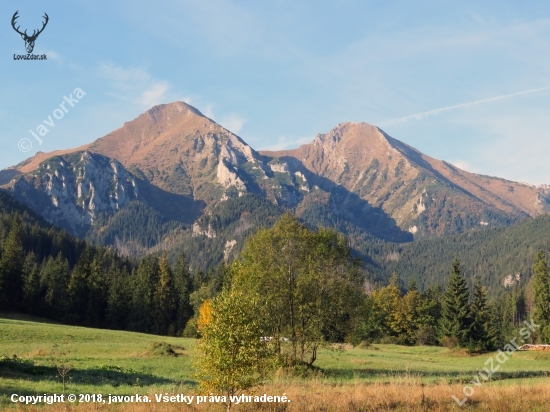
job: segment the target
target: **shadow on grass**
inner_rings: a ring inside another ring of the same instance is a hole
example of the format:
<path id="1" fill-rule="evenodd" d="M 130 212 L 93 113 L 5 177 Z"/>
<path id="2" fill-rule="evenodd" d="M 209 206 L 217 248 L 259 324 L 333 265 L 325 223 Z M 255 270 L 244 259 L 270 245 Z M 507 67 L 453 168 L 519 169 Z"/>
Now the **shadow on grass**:
<path id="1" fill-rule="evenodd" d="M 156 376 L 149 374 L 140 372 L 129 368 L 123 368 L 116 366 L 107 365 L 91 368 L 81 369 L 77 368 L 71 369 L 67 375 L 66 380 L 72 384 L 85 385 L 110 385 L 114 387 L 123 385 L 140 387 L 158 384 L 187 385 L 195 385 L 197 382 L 189 381 L 179 381 Z M 18 358 L 14 358 L 0 357 L 0 377 L 15 379 L 23 379 L 29 381 L 38 382 L 43 381 L 60 382 L 61 378 L 59 374 L 56 366 L 37 366 L 31 361 Z"/>
<path id="2" fill-rule="evenodd" d="M 38 323 L 42 323 L 56 325 L 61 325 L 61 323 L 56 321 L 44 318 L 31 315 L 13 312 L 0 312 L 0 319 L 4 319 L 16 321 L 33 322 Z"/>
<path id="3" fill-rule="evenodd" d="M 380 380 L 393 379 L 429 379 L 438 378 L 445 381 L 450 384 L 455 383 L 468 383 L 475 378 L 479 371 L 450 371 L 446 372 L 411 370 L 367 369 L 328 369 L 323 371 L 324 378 L 332 379 L 341 379 L 345 380 L 362 379 L 376 379 Z M 498 371 L 488 378 L 491 381 L 528 378 L 547 377 L 550 375 L 549 371 L 525 371 L 503 372 Z M 483 376 L 487 376 L 486 372 L 482 371 Z M 479 378 L 483 381 L 485 379 Z"/>

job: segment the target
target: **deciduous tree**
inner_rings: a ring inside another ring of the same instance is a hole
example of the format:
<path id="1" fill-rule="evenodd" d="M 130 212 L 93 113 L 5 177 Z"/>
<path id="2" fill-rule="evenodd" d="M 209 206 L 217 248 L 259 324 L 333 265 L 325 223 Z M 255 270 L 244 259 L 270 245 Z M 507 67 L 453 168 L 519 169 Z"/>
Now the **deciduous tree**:
<path id="1" fill-rule="evenodd" d="M 223 394 L 226 398 L 227 411 L 231 409 L 232 403 L 231 397 L 260 383 L 264 378 L 273 358 L 271 346 L 262 339 L 267 330 L 258 300 L 235 291 L 231 292 L 224 290 L 215 299 L 205 301 L 200 308 L 200 313 L 197 323 L 201 337 L 198 348 L 200 354 L 197 359 L 198 379 L 202 390 L 207 394 L 213 392 Z"/>
<path id="2" fill-rule="evenodd" d="M 321 228 L 317 231 L 309 230 L 294 217 L 286 215 L 271 228 L 259 231 L 246 242 L 240 261 L 235 262 L 233 269 L 232 290 L 241 291 L 248 294 L 252 298 L 259 298 L 264 312 L 268 314 L 269 326 L 269 336 L 273 336 L 278 345 L 278 350 L 282 355 L 284 347 L 280 343 L 280 338 L 289 338 L 291 349 L 284 354 L 291 362 L 302 361 L 311 364 L 315 361 L 319 345 L 325 340 L 341 340 L 349 330 L 349 322 L 361 296 L 361 282 L 357 262 L 352 258 L 350 249 L 346 239 L 335 231 Z"/>

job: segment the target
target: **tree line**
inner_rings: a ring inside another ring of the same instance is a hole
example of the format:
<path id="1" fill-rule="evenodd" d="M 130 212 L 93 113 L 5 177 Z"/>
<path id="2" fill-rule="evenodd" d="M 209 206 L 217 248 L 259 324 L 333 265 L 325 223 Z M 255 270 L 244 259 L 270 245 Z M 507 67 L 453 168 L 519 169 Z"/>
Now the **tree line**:
<path id="1" fill-rule="evenodd" d="M 133 260 L 119 256 L 115 249 L 95 246 L 71 237 L 63 231 L 53 228 L 36 216 L 25 211 L 24 219 L 18 212 L 0 214 L 0 311 L 17 312 L 46 318 L 68 324 L 135 331 L 165 335 L 181 336 L 202 300 L 217 293 L 220 288 L 219 276 L 223 276 L 223 264 L 219 269 L 191 274 L 186 256 L 181 252 L 174 265 L 170 265 L 166 253 L 149 255 L 139 260 Z M 195 336 L 194 322 L 191 322 L 187 332 L 189 336 Z"/>

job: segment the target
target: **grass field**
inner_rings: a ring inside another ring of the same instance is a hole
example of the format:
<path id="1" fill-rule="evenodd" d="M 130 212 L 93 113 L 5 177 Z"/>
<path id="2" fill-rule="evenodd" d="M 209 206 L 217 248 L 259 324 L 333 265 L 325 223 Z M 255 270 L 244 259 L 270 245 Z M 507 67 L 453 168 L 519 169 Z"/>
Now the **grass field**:
<path id="1" fill-rule="evenodd" d="M 494 354 L 474 356 L 440 347 L 407 347 L 395 345 L 373 345 L 366 348 L 332 350 L 326 349 L 320 352 L 316 365 L 323 370 L 319 374 L 305 378 L 292 377 L 280 372 L 274 373 L 273 380 L 257 390 L 261 393 L 276 394 L 286 393 L 293 402 L 286 404 L 248 404 L 238 410 L 448 410 L 456 409 L 499 410 L 545 410 L 550 407 L 550 354 L 539 352 L 516 352 L 500 368 L 491 381 L 475 388 L 475 393 L 461 409 L 451 397 L 454 393 L 461 400 L 463 388 L 485 365 L 485 361 Z M 32 395 L 63 392 L 62 380 L 58 370 L 59 365 L 71 365 L 72 369 L 66 374 L 66 393 L 115 395 L 180 393 L 197 394 L 193 368 L 195 340 L 191 339 L 163 337 L 136 333 L 82 328 L 17 319 L 0 318 L 0 357 L 4 356 L 0 362 L 0 408 L 18 408 L 10 400 L 11 394 Z M 119 410 L 182 410 L 182 404 L 121 404 Z M 101 410 L 112 406 L 87 404 L 78 406 L 79 410 Z M 220 409 L 221 405 L 210 405 L 206 407 L 191 407 L 187 410 Z M 509 398 L 506 409 L 498 409 L 503 405 L 492 403 Z M 46 407 L 60 410 L 61 405 Z"/>

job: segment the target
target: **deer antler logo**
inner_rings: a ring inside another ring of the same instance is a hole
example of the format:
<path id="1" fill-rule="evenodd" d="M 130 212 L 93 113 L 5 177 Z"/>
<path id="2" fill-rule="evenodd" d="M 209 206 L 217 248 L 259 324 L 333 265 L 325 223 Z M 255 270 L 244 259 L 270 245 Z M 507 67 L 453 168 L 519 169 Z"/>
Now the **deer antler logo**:
<path id="1" fill-rule="evenodd" d="M 17 33 L 21 35 L 22 38 L 25 42 L 25 48 L 29 54 L 33 52 L 35 42 L 40 33 L 44 30 L 49 20 L 48 14 L 44 13 L 44 18 L 45 20 L 41 29 L 39 30 L 34 30 L 32 35 L 27 35 L 27 29 L 23 33 L 19 29 L 20 26 L 15 27 L 18 16 L 18 11 L 16 11 L 13 16 L 11 22 L 14 29 Z"/>

